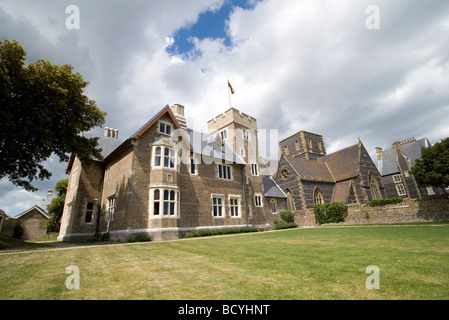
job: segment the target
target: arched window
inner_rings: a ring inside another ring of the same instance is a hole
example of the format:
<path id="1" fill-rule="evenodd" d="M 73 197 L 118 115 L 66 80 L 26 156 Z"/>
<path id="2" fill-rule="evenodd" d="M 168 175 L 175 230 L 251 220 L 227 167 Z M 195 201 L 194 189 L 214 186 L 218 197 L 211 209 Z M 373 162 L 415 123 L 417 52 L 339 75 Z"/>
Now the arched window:
<path id="1" fill-rule="evenodd" d="M 317 187 L 315 187 L 313 196 L 313 200 L 314 204 L 325 204 L 323 196 L 319 188 Z"/>
<path id="2" fill-rule="evenodd" d="M 274 213 L 278 212 L 277 211 L 277 204 L 276 199 L 272 198 L 270 201 L 271 212 Z"/>
<path id="3" fill-rule="evenodd" d="M 294 199 L 292 192 L 288 189 L 286 189 L 287 200 L 287 204 L 288 210 L 292 212 L 296 211 Z"/>
<path id="4" fill-rule="evenodd" d="M 381 199 L 380 190 L 377 182 L 373 175 L 372 175 L 370 171 L 369 176 L 370 188 L 372 199 Z"/>

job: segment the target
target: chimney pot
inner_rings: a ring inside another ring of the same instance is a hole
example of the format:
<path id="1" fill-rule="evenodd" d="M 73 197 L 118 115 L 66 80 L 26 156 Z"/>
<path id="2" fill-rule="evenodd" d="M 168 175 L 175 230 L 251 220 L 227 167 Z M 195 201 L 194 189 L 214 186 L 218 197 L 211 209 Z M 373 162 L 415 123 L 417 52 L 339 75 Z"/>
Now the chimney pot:
<path id="1" fill-rule="evenodd" d="M 104 136 L 107 137 L 109 136 L 109 129 L 110 128 L 106 127 L 104 129 Z"/>

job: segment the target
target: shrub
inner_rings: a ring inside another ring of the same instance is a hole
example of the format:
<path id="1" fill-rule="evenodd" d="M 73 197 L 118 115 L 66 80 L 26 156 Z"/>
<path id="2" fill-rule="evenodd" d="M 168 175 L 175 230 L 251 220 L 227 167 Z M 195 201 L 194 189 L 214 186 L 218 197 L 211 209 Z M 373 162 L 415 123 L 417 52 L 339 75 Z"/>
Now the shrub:
<path id="1" fill-rule="evenodd" d="M 128 242 L 144 242 L 151 241 L 151 237 L 150 236 L 145 234 L 141 234 L 134 237 L 130 237 L 128 240 Z"/>
<path id="2" fill-rule="evenodd" d="M 319 224 L 330 223 L 335 223 L 344 222 L 344 216 L 347 212 L 347 207 L 344 203 L 340 202 L 332 202 L 334 203 L 316 204 L 313 206 L 314 212 L 319 223 Z"/>
<path id="3" fill-rule="evenodd" d="M 403 201 L 403 198 L 395 197 L 397 198 L 379 199 L 375 199 L 367 203 L 370 206 L 382 206 L 390 204 L 395 204 L 399 203 Z"/>
<path id="4" fill-rule="evenodd" d="M 282 218 L 284 220 L 289 223 L 293 223 L 294 222 L 294 218 L 295 216 L 292 212 L 288 211 L 282 211 L 280 214 L 280 215 Z"/>
<path id="5" fill-rule="evenodd" d="M 279 223 L 275 223 L 274 230 L 277 230 L 290 228 L 294 228 L 298 227 L 298 224 L 289 222 L 287 223 L 283 223 L 277 222 Z"/>
<path id="6" fill-rule="evenodd" d="M 220 235 L 238 233 L 257 232 L 258 230 L 257 228 L 253 227 L 242 227 L 240 228 L 234 228 L 212 229 L 205 229 L 187 232 L 184 236 L 185 238 L 200 237 L 205 236 Z"/>

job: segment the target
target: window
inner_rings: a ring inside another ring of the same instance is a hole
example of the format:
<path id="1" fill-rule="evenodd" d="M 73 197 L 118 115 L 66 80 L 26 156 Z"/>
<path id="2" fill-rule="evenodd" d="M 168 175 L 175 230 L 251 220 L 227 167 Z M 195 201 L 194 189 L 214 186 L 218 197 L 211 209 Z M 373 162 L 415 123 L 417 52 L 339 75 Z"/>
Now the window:
<path id="1" fill-rule="evenodd" d="M 93 213 L 94 209 L 94 203 L 92 202 L 87 202 L 86 207 L 85 222 L 88 223 L 92 222 Z"/>
<path id="2" fill-rule="evenodd" d="M 308 139 L 309 148 L 312 149 L 312 140 L 310 139 Z"/>
<path id="3" fill-rule="evenodd" d="M 159 215 L 160 207 L 160 190 L 158 189 L 156 189 L 152 192 L 154 192 L 153 199 L 153 215 Z"/>
<path id="4" fill-rule="evenodd" d="M 168 188 L 159 188 L 155 189 L 150 189 L 150 213 L 155 217 L 176 217 L 179 209 L 179 192 L 176 190 Z"/>
<path id="5" fill-rule="evenodd" d="M 295 148 L 296 150 L 300 150 L 300 148 L 299 141 L 295 141 Z"/>
<path id="6" fill-rule="evenodd" d="M 402 184 L 397 184 L 396 187 L 397 191 L 399 196 L 406 196 L 407 194 L 403 184 L 401 183 Z"/>
<path id="7" fill-rule="evenodd" d="M 107 167 L 105 171 L 105 181 L 109 180 L 110 176 L 110 167 Z"/>
<path id="8" fill-rule="evenodd" d="M 402 182 L 401 175 L 399 174 L 397 174 L 393 176 L 393 180 L 395 183 L 399 183 Z"/>
<path id="9" fill-rule="evenodd" d="M 190 169 L 189 171 L 191 175 L 194 175 L 198 174 L 197 171 L 197 167 L 195 161 L 195 159 L 194 158 L 190 158 Z"/>
<path id="10" fill-rule="evenodd" d="M 221 179 L 231 180 L 231 167 L 226 165 L 220 165 L 219 163 L 218 168 L 218 177 Z"/>
<path id="11" fill-rule="evenodd" d="M 322 194 L 319 188 L 315 187 L 313 197 L 314 204 L 324 204 L 324 199 Z"/>
<path id="12" fill-rule="evenodd" d="M 287 180 L 289 177 L 289 171 L 286 169 L 284 169 L 281 173 L 281 177 L 283 180 Z"/>
<path id="13" fill-rule="evenodd" d="M 228 135 L 227 129 L 223 130 L 220 132 L 221 139 L 223 140 L 227 139 Z"/>
<path id="14" fill-rule="evenodd" d="M 284 146 L 284 154 L 287 155 L 289 154 L 288 146 Z"/>
<path id="15" fill-rule="evenodd" d="M 271 212 L 273 213 L 277 213 L 277 204 L 276 199 L 272 199 L 270 200 L 270 204 Z"/>
<path id="16" fill-rule="evenodd" d="M 409 173 L 408 170 L 405 170 L 404 173 L 404 175 L 407 179 L 410 175 Z"/>
<path id="17" fill-rule="evenodd" d="M 322 150 L 322 146 L 321 141 L 319 141 L 317 142 L 319 150 Z"/>
<path id="18" fill-rule="evenodd" d="M 161 164 L 161 147 L 157 147 L 155 150 L 155 166 L 160 166 Z"/>
<path id="19" fill-rule="evenodd" d="M 244 139 L 248 139 L 249 141 L 250 135 L 250 134 L 248 130 L 243 130 L 243 137 Z"/>
<path id="20" fill-rule="evenodd" d="M 376 180 L 372 174 L 371 173 L 369 174 L 370 188 L 372 199 L 380 199 L 381 197 L 379 190 L 378 184 Z"/>
<path id="21" fill-rule="evenodd" d="M 223 211 L 224 197 L 219 195 L 213 195 L 212 198 L 212 208 L 213 217 L 223 217 Z"/>
<path id="22" fill-rule="evenodd" d="M 239 217 L 239 198 L 235 197 L 231 197 L 229 198 L 230 204 L 230 216 L 233 217 Z"/>
<path id="23" fill-rule="evenodd" d="M 163 161 L 163 166 L 167 168 L 173 168 L 175 167 L 176 159 L 175 150 L 167 147 L 156 147 L 154 150 L 154 166 L 159 168 L 162 164 Z"/>
<path id="24" fill-rule="evenodd" d="M 110 221 L 114 220 L 114 216 L 116 204 L 116 200 L 115 197 L 110 197 L 109 199 L 108 197 L 107 212 L 107 220 Z"/>
<path id="25" fill-rule="evenodd" d="M 171 125 L 163 122 L 160 122 L 159 125 L 159 132 L 165 134 L 170 135 L 171 133 Z"/>
<path id="26" fill-rule="evenodd" d="M 256 164 L 251 164 L 251 169 L 252 175 L 257 176 L 258 176 L 258 165 Z"/>
<path id="27" fill-rule="evenodd" d="M 255 205 L 256 207 L 260 207 L 264 206 L 262 204 L 262 197 L 259 195 L 255 195 Z"/>

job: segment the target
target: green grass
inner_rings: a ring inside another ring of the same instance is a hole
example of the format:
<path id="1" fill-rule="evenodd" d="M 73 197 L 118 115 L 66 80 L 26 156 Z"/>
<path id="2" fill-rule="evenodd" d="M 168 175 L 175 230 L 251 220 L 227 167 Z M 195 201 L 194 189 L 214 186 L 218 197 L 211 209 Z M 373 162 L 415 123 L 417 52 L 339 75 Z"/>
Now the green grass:
<path id="1" fill-rule="evenodd" d="M 79 249 L 26 252 L 0 255 L 0 299 L 232 299 L 281 299 L 288 300 L 311 299 L 449 299 L 449 224 L 393 226 L 387 225 L 348 227 L 329 227 L 290 229 L 279 231 L 193 239 L 165 242 L 149 242 L 112 246 L 86 247 Z M 77 265 L 80 271 L 80 290 L 68 290 L 64 284 L 68 276 L 65 272 L 68 265 Z M 365 271 L 368 265 L 377 265 L 380 270 L 380 289 L 369 290 L 364 286 L 368 275 Z"/>

